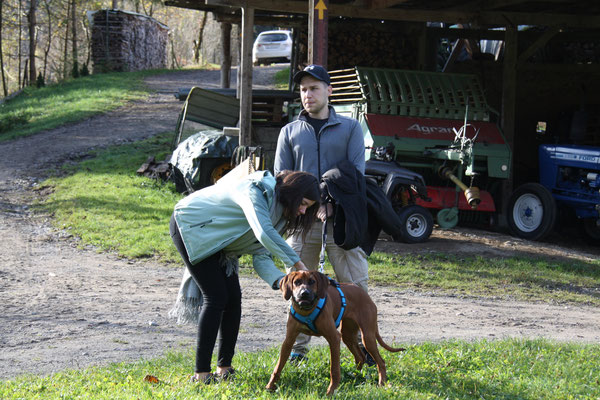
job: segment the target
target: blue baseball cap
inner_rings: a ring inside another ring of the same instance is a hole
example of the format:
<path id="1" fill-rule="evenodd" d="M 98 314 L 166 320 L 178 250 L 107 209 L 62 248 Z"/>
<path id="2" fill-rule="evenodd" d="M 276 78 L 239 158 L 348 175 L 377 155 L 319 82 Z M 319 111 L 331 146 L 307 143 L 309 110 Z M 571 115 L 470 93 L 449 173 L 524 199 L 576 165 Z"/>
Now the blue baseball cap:
<path id="1" fill-rule="evenodd" d="M 310 65 L 305 67 L 303 71 L 300 71 L 295 74 L 293 79 L 298 85 L 304 76 L 311 76 L 318 80 L 325 82 L 328 85 L 330 85 L 330 77 L 328 73 L 325 68 L 319 65 Z"/>

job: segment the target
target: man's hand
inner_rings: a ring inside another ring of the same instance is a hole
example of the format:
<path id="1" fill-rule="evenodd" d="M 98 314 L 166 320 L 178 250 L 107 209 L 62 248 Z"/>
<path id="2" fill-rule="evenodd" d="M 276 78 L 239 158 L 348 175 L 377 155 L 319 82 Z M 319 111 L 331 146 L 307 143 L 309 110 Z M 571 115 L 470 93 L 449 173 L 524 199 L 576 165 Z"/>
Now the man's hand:
<path id="1" fill-rule="evenodd" d="M 317 218 L 324 222 L 327 218 L 333 215 L 333 206 L 331 203 L 321 204 L 317 213 Z"/>

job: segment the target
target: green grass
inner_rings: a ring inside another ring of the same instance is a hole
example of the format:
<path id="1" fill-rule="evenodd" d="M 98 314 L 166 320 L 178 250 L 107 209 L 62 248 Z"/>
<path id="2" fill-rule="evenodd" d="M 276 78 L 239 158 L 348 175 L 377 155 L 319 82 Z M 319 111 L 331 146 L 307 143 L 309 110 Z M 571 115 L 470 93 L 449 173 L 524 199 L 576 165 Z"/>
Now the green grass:
<path id="1" fill-rule="evenodd" d="M 349 351 L 344 346 L 341 357 L 342 380 L 335 397 L 343 399 L 596 399 L 600 397 L 600 345 L 562 344 L 541 340 L 481 341 L 472 343 L 457 341 L 411 345 L 402 353 L 383 353 L 388 373 L 388 385 L 377 387 L 377 369 L 365 367 L 362 371 L 357 371 Z M 62 372 L 46 377 L 23 376 L 13 380 L 0 382 L 0 398 L 7 400 L 18 399 L 175 399 L 215 398 L 228 399 L 291 399 L 324 398 L 329 381 L 329 349 L 321 346 L 310 351 L 308 361 L 298 366 L 285 365 L 276 393 L 270 393 L 264 390 L 278 356 L 277 348 L 257 352 L 236 354 L 233 365 L 238 369 L 235 381 L 207 386 L 188 383 L 193 366 L 194 353 L 190 351 L 170 354 L 159 359 Z M 151 383 L 144 380 L 146 374 L 159 378 L 160 383 Z"/>
<path id="2" fill-rule="evenodd" d="M 116 146 L 98 153 L 96 157 L 86 160 L 75 166 L 68 167 L 63 171 L 67 176 L 52 178 L 44 183 L 45 187 L 51 187 L 53 192 L 39 208 L 51 214 L 57 227 L 66 229 L 76 237 L 81 238 L 82 244 L 90 244 L 102 250 L 117 252 L 123 256 L 131 258 L 140 257 L 156 257 L 166 261 L 180 260 L 172 244 L 168 230 L 168 222 L 174 206 L 182 196 L 174 191 L 174 185 L 166 184 L 137 175 L 135 171 L 151 154 L 162 160 L 166 156 L 172 134 L 170 132 L 139 143 L 122 146 Z"/>
<path id="3" fill-rule="evenodd" d="M 288 67 L 286 68 L 277 72 L 274 77 L 274 82 L 277 89 L 282 90 L 288 90 L 289 80 L 290 68 Z"/>
<path id="4" fill-rule="evenodd" d="M 142 79 L 147 76 L 165 72 L 155 70 L 151 71 L 99 74 L 70 80 L 38 89 L 33 87 L 28 87 L 21 94 L 0 106 L 0 142 L 24 136 L 31 135 L 43 130 L 78 121 L 99 113 L 108 112 L 121 106 L 128 102 L 146 97 L 150 92 L 144 85 Z"/>
<path id="5" fill-rule="evenodd" d="M 554 302 L 570 302 L 600 305 L 600 261 L 553 260 L 549 259 L 516 257 L 501 258 L 503 257 L 451 255 L 442 253 L 423 255 L 374 253 L 369 259 L 369 269 L 371 282 L 386 285 L 392 284 L 400 288 L 415 289 L 422 291 L 434 291 L 445 294 L 485 297 L 497 297 L 509 299 Z"/>

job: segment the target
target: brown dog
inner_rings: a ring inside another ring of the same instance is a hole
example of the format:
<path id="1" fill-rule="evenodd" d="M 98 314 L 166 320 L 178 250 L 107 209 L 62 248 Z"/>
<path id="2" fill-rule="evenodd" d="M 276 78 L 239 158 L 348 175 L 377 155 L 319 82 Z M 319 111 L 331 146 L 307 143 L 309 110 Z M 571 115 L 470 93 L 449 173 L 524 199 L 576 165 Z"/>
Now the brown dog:
<path id="1" fill-rule="evenodd" d="M 279 359 L 266 388 L 270 390 L 275 390 L 275 385 L 288 358 L 295 340 L 300 332 L 315 336 L 323 336 L 329 343 L 331 356 L 330 371 L 331 380 L 326 395 L 332 395 L 340 383 L 340 337 L 353 354 L 358 369 L 362 368 L 365 358 L 357 343 L 357 332 L 361 329 L 363 345 L 376 362 L 379 376 L 379 385 L 383 385 L 387 379 L 385 363 L 378 350 L 377 342 L 388 351 L 397 352 L 405 349 L 391 347 L 384 342 L 379 334 L 377 322 L 377 309 L 375 304 L 363 289 L 353 284 L 338 284 L 346 300 L 346 306 L 341 321 L 341 336 L 336 327 L 336 321 L 342 308 L 342 297 L 337 288 L 331 284 L 329 278 L 323 274 L 316 271 L 298 271 L 292 272 L 282 279 L 280 288 L 286 300 L 292 299 L 293 312 L 299 314 L 300 318 L 311 315 L 317 306 L 319 299 L 327 297 L 319 315 L 314 319 L 313 326 L 318 332 L 313 331 L 308 325 L 298 320 L 290 314 L 288 318 L 286 336 L 281 348 Z"/>

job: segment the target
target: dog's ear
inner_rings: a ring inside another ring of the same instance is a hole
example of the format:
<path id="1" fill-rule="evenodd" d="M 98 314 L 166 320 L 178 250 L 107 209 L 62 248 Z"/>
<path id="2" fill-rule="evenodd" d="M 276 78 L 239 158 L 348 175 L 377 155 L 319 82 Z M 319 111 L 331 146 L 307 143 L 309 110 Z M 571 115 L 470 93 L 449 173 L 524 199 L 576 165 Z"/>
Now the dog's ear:
<path id="1" fill-rule="evenodd" d="M 318 298 L 323 298 L 326 296 L 329 284 L 329 278 L 325 275 L 324 274 L 317 271 L 313 271 L 313 275 L 318 284 L 318 288 L 317 292 Z"/>
<path id="2" fill-rule="evenodd" d="M 284 277 L 283 277 L 281 281 L 280 282 L 280 290 L 282 291 L 283 297 L 285 300 L 289 300 L 291 298 L 293 291 L 292 285 L 294 272 L 291 272 Z"/>

